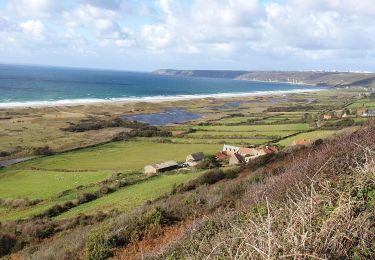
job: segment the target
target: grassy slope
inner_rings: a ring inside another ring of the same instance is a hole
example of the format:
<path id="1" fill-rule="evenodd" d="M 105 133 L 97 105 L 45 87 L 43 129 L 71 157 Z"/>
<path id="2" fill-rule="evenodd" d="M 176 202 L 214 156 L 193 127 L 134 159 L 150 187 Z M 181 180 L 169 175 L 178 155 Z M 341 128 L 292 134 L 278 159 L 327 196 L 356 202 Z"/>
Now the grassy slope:
<path id="1" fill-rule="evenodd" d="M 353 127 L 355 128 L 350 128 L 339 130 L 318 130 L 310 132 L 302 133 L 282 140 L 277 143 L 281 145 L 286 146 L 291 145 L 294 140 L 298 140 L 305 139 L 313 141 L 319 139 L 323 139 L 328 138 L 347 131 L 353 131 L 357 128 Z"/>
<path id="2" fill-rule="evenodd" d="M 80 185 L 85 185 L 103 180 L 109 177 L 114 172 L 123 172 L 142 169 L 144 165 L 158 162 L 166 160 L 171 160 L 184 161 L 187 154 L 194 152 L 201 151 L 213 153 L 220 149 L 221 144 L 166 144 L 143 141 L 137 142 L 118 142 L 87 149 L 42 158 L 18 164 L 8 169 L 0 171 L 0 180 L 4 188 L 0 189 L 0 198 L 19 198 L 44 199 L 44 202 L 33 207 L 0 211 L 0 220 L 6 220 L 23 218 L 27 218 L 43 211 L 57 203 L 61 203 L 75 198 L 78 193 L 70 193 L 68 197 L 57 198 L 56 195 L 65 190 L 74 188 Z M 166 182 L 170 186 L 166 187 L 160 184 L 161 190 L 149 188 L 148 193 L 150 199 L 160 195 L 160 191 L 167 192 L 172 184 L 173 177 L 170 177 L 171 182 Z M 128 193 L 122 194 L 121 190 L 117 196 L 117 192 L 108 196 L 108 202 L 106 196 L 100 199 L 96 205 L 107 205 L 112 203 L 111 198 L 118 196 L 125 200 Z M 186 176 L 184 177 L 178 177 L 176 182 L 180 183 L 190 178 Z M 81 206 L 75 212 L 80 212 L 90 206 L 89 205 Z M 86 188 L 79 193 L 92 191 Z M 64 172 L 60 170 L 69 170 L 74 172 Z M 88 172 L 79 172 L 79 170 L 88 170 Z M 37 168 L 42 170 L 33 170 L 33 167 Z"/>
<path id="3" fill-rule="evenodd" d="M 300 123 L 298 124 L 292 124 L 270 125 L 251 125 L 229 126 L 196 126 L 193 128 L 198 130 L 213 131 L 231 131 L 235 132 L 242 131 L 277 131 L 286 131 L 284 130 L 295 131 L 308 130 L 310 125 L 306 124 Z"/>
<path id="4" fill-rule="evenodd" d="M 105 211 L 113 209 L 119 209 L 129 211 L 143 204 L 148 200 L 152 200 L 166 193 L 171 191 L 173 186 L 186 182 L 197 177 L 203 173 L 201 172 L 194 172 L 196 173 L 183 174 L 163 175 L 155 177 L 150 180 L 124 188 L 116 192 L 88 203 L 83 204 L 70 210 L 69 211 L 58 216 L 57 219 L 69 218 L 80 213 L 89 214 L 98 210 Z"/>
<path id="5" fill-rule="evenodd" d="M 69 172 L 33 171 L 26 170 L 9 170 L 3 173 L 0 172 L 0 179 L 1 185 L 0 194 L 0 198 L 19 198 L 42 199 L 47 199 L 65 190 L 73 188 L 79 185 L 85 185 L 105 179 L 111 175 L 108 171 L 96 172 L 85 172 L 81 173 Z"/>

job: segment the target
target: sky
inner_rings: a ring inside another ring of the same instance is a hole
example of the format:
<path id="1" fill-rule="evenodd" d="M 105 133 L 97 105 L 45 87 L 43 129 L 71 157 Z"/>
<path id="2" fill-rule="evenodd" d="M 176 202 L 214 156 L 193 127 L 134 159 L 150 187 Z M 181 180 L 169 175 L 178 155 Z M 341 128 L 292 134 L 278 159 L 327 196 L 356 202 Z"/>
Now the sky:
<path id="1" fill-rule="evenodd" d="M 35 64 L 60 66 L 98 68 L 139 71 L 148 71 L 161 68 L 190 69 L 274 70 L 312 70 L 375 71 L 375 0 L 147 0 L 143 1 L 129 0 L 0 0 L 0 63 L 25 64 Z"/>

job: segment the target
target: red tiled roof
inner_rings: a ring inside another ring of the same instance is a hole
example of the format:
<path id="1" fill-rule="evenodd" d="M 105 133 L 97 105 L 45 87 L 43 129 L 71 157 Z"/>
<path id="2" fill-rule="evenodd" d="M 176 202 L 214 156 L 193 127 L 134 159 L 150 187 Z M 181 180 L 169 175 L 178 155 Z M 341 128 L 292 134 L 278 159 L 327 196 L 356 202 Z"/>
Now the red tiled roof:
<path id="1" fill-rule="evenodd" d="M 216 153 L 216 158 L 219 160 L 223 160 L 231 156 L 229 154 L 224 151 L 220 151 Z"/>
<path id="2" fill-rule="evenodd" d="M 304 140 L 294 140 L 293 143 L 295 145 L 307 145 L 311 143 L 311 141 L 309 140 L 302 139 Z"/>
<path id="3" fill-rule="evenodd" d="M 256 150 L 257 149 L 253 148 L 241 147 L 239 151 L 240 154 L 250 155 L 254 153 Z"/>

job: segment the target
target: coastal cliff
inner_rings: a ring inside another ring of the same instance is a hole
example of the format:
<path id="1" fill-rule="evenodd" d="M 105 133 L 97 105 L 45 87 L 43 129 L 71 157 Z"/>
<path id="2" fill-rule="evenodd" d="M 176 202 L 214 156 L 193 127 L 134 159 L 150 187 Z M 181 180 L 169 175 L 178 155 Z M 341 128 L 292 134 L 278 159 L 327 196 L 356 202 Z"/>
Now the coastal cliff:
<path id="1" fill-rule="evenodd" d="M 360 87 L 375 88 L 375 73 L 337 72 L 313 71 L 249 71 L 215 70 L 183 70 L 161 69 L 153 72 L 155 74 L 162 75 L 175 76 L 198 77 L 221 78 L 268 82 L 277 82 L 323 86 L 346 87 Z"/>

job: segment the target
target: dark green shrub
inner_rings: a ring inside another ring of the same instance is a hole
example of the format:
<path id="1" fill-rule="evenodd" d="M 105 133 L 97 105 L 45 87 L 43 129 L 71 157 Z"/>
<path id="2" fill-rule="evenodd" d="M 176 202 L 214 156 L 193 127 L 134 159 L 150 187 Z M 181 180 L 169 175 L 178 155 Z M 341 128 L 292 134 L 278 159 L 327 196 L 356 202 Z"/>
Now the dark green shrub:
<path id="1" fill-rule="evenodd" d="M 17 241 L 15 235 L 8 233 L 0 233 L 0 257 L 7 255 L 12 249 L 16 244 Z"/>
<path id="2" fill-rule="evenodd" d="M 88 237 L 84 250 L 84 257 L 82 257 L 86 260 L 104 260 L 112 256 L 113 255 L 111 249 L 113 245 L 109 236 L 109 231 L 107 227 L 102 226 L 100 227 L 92 230 Z"/>
<path id="3" fill-rule="evenodd" d="M 35 155 L 50 155 L 54 154 L 54 152 L 50 147 L 46 145 L 47 146 L 35 148 L 34 152 L 32 153 Z"/>
<path id="4" fill-rule="evenodd" d="M 205 173 L 199 178 L 198 179 L 198 183 L 202 185 L 203 184 L 213 184 L 225 178 L 225 175 L 223 171 L 219 169 L 214 169 L 209 171 L 208 171 Z"/>

